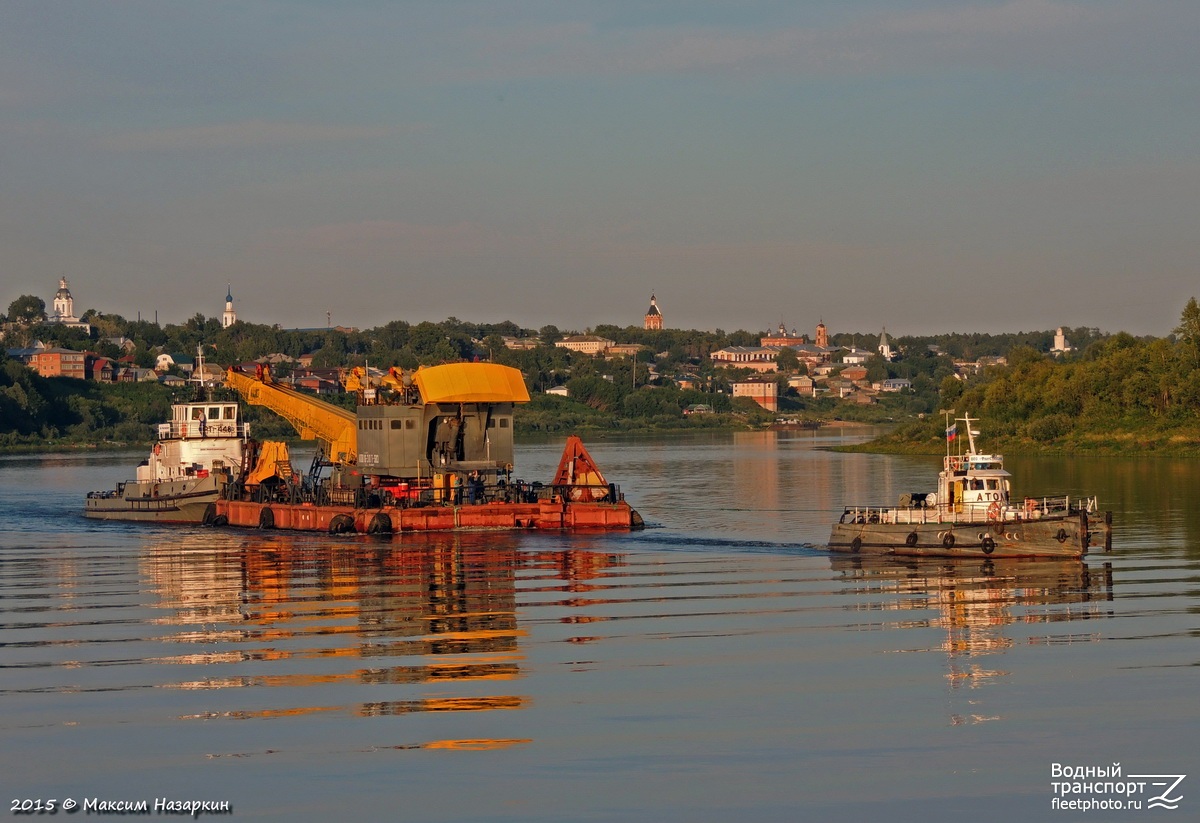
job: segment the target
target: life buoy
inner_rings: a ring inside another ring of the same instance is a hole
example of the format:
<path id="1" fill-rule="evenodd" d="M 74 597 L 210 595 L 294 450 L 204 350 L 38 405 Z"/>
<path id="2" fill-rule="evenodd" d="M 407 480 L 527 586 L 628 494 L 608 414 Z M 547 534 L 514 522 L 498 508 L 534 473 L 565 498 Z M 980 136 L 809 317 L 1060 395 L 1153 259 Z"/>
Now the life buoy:
<path id="1" fill-rule="evenodd" d="M 956 540 L 952 531 L 947 531 L 942 540 L 942 544 L 944 548 L 949 549 L 953 548 Z"/>
<path id="2" fill-rule="evenodd" d="M 1002 507 L 999 501 L 997 501 L 990 504 L 987 509 L 987 520 L 996 521 L 1000 520 L 1002 512 Z"/>
<path id="3" fill-rule="evenodd" d="M 162 448 L 161 444 L 156 443 L 153 449 L 153 453 L 157 456 L 161 454 Z"/>
<path id="4" fill-rule="evenodd" d="M 919 538 L 918 534 L 915 530 L 906 536 L 905 543 L 906 546 L 911 547 L 916 546 Z"/>
<path id="5" fill-rule="evenodd" d="M 993 538 L 988 535 L 981 540 L 981 548 L 985 554 L 991 554 L 995 549 L 995 542 Z"/>

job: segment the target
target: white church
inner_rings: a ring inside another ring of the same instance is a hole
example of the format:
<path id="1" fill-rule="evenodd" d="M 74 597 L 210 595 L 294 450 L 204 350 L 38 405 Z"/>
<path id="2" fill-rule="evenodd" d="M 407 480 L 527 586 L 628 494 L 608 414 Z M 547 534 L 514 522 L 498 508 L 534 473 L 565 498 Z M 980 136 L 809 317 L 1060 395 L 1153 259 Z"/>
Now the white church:
<path id="1" fill-rule="evenodd" d="M 74 301 L 66 276 L 60 278 L 59 285 L 51 305 L 51 311 L 47 313 L 47 322 L 81 329 L 90 333 L 91 325 L 82 321 L 75 315 Z M 237 316 L 232 295 L 231 284 L 228 284 L 225 305 L 221 320 L 223 328 L 228 328 L 237 322 Z"/>
<path id="2" fill-rule="evenodd" d="M 231 284 L 227 284 L 227 293 L 224 311 L 222 315 L 222 328 L 228 328 L 237 322 L 237 316 L 234 307 L 231 289 Z"/>
<path id="3" fill-rule="evenodd" d="M 81 321 L 75 314 L 73 298 L 70 291 L 66 277 L 60 278 L 59 286 L 52 303 L 52 311 L 47 318 L 47 322 L 58 324 L 73 328 L 79 328 L 90 334 L 91 329 L 90 324 Z"/>

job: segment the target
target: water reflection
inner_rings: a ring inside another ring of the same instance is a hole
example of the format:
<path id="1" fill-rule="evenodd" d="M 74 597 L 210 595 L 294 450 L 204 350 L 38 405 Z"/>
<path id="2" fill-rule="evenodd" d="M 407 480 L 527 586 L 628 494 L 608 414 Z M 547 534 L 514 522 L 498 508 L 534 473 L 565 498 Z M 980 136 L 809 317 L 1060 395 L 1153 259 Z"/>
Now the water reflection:
<path id="1" fill-rule="evenodd" d="M 592 452 L 658 527 L 633 535 L 402 535 L 389 541 L 100 523 L 70 516 L 84 491 L 107 485 L 132 463 L 14 466 L 0 459 L 0 674 L 0 729 L 7 743 L 9 784 L 50 797 L 214 796 L 233 800 L 237 815 L 269 819 L 332 819 L 346 811 L 394 817 L 399 797 L 410 817 L 444 820 L 683 819 L 707 820 L 870 819 L 930 820 L 980 808 L 1015 819 L 1045 818 L 1050 763 L 1126 762 L 1138 768 L 1189 771 L 1195 721 L 1196 617 L 1200 594 L 1196 467 L 1164 460 L 1009 459 L 1024 488 L 1080 488 L 1114 503 L 1115 551 L 1068 564 L 856 558 L 817 551 L 847 499 L 885 501 L 929 486 L 938 458 L 837 454 L 820 448 L 835 437 L 783 432 L 773 435 L 713 435 L 683 442 L 600 441 Z M 543 477 L 558 464 L 560 445 L 538 451 Z M 445 791 L 446 774 L 468 775 L 468 791 Z"/>
<path id="2" fill-rule="evenodd" d="M 849 584 L 849 591 L 869 596 L 870 607 L 889 612 L 913 613 L 911 617 L 893 618 L 883 623 L 886 629 L 938 629 L 941 639 L 936 645 L 903 651 L 937 652 L 945 656 L 945 680 L 950 691 L 979 689 L 1011 674 L 1008 670 L 987 665 L 982 658 L 1004 654 L 1020 642 L 1035 645 L 1098 640 L 1096 633 L 1080 632 L 1044 634 L 1030 633 L 1022 638 L 1012 627 L 1112 617 L 1113 576 L 1111 563 L 1091 566 L 1079 561 L 1002 562 L 930 558 L 893 558 L 881 556 L 833 556 L 830 565 Z M 954 724 L 993 720 L 999 717 L 976 713 L 951 715 Z"/>
<path id="3" fill-rule="evenodd" d="M 199 666 L 203 674 L 157 684 L 162 688 L 207 691 L 266 687 L 281 698 L 310 693 L 315 697 L 296 701 L 300 705 L 214 708 L 185 715 L 184 719 L 269 718 L 341 711 L 366 718 L 424 712 L 468 712 L 523 709 L 528 699 L 510 685 L 521 677 L 521 630 L 517 624 L 515 583 L 518 567 L 561 582 L 564 590 L 585 591 L 587 580 L 620 560 L 614 556 L 576 550 L 521 553 L 512 536 L 436 535 L 400 546 L 390 542 L 311 543 L 301 539 L 255 536 L 197 549 L 163 542 L 143 553 L 140 570 L 157 599 L 157 624 L 175 629 L 158 641 L 205 648 L 163 656 L 149 662 L 170 666 Z M 441 741 L 477 749 L 497 741 Z M 335 702 L 352 694 L 372 697 L 346 706 Z"/>

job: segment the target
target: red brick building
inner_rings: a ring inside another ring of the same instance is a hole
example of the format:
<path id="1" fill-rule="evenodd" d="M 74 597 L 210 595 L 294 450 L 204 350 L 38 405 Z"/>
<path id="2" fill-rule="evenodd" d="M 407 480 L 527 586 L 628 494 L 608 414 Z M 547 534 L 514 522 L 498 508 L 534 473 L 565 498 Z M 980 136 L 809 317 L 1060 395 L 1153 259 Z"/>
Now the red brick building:
<path id="1" fill-rule="evenodd" d="M 65 376 L 82 380 L 86 378 L 86 357 L 84 353 L 56 347 L 39 350 L 30 357 L 29 365 L 43 377 Z"/>
<path id="2" fill-rule="evenodd" d="M 734 397 L 748 397 L 767 410 L 778 411 L 778 385 L 774 380 L 756 379 L 750 379 L 745 381 L 736 382 L 732 383 L 732 392 Z"/>

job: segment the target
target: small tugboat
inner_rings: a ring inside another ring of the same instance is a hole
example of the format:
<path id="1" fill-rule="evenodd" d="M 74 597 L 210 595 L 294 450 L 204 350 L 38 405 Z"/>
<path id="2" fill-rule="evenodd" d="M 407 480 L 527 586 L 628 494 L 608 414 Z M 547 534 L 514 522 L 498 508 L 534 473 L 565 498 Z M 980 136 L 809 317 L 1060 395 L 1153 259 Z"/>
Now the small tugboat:
<path id="1" fill-rule="evenodd" d="M 838 522 L 833 525 L 828 548 L 832 551 L 917 556 L 1018 558 L 1023 557 L 1081 558 L 1096 539 L 1103 542 L 1105 551 L 1111 549 L 1111 512 L 1099 512 L 1095 497 L 1076 499 L 1065 496 L 1011 499 L 1010 474 L 1003 469 L 1002 455 L 978 453 L 975 439 L 980 433 L 971 426 L 979 421 L 966 415 L 947 425 L 947 451 L 936 492 L 901 494 L 897 506 L 847 506 Z M 968 452 L 951 454 L 951 443 L 956 442 L 959 421 L 966 427 Z"/>
<path id="2" fill-rule="evenodd" d="M 215 399 L 214 389 L 203 380 L 203 356 L 197 359 L 197 374 L 201 375 L 193 401 L 172 404 L 171 420 L 158 426 L 157 439 L 148 458 L 137 467 L 135 479 L 120 482 L 112 489 L 88 492 L 85 502 L 84 516 L 94 519 L 175 523 L 201 523 L 208 506 L 217 500 L 223 487 L 237 478 L 243 465 L 249 426 L 241 421 L 237 401 Z"/>
<path id="3" fill-rule="evenodd" d="M 274 381 L 262 366 L 254 377 L 231 368 L 224 381 L 248 403 L 268 408 L 290 422 L 303 439 L 319 441 L 317 454 L 307 475 L 295 472 L 284 449 L 248 448 L 240 474 L 204 512 L 203 523 L 218 526 L 371 534 L 474 529 L 632 530 L 645 525 L 616 485 L 607 482 L 578 437 L 569 437 L 555 478 L 548 484 L 523 482 L 513 476 L 513 409 L 530 399 L 520 370 L 492 363 L 450 363 L 406 373 L 394 368 L 377 376 L 357 368 L 343 377 L 344 388 L 358 396 L 354 412 Z"/>

